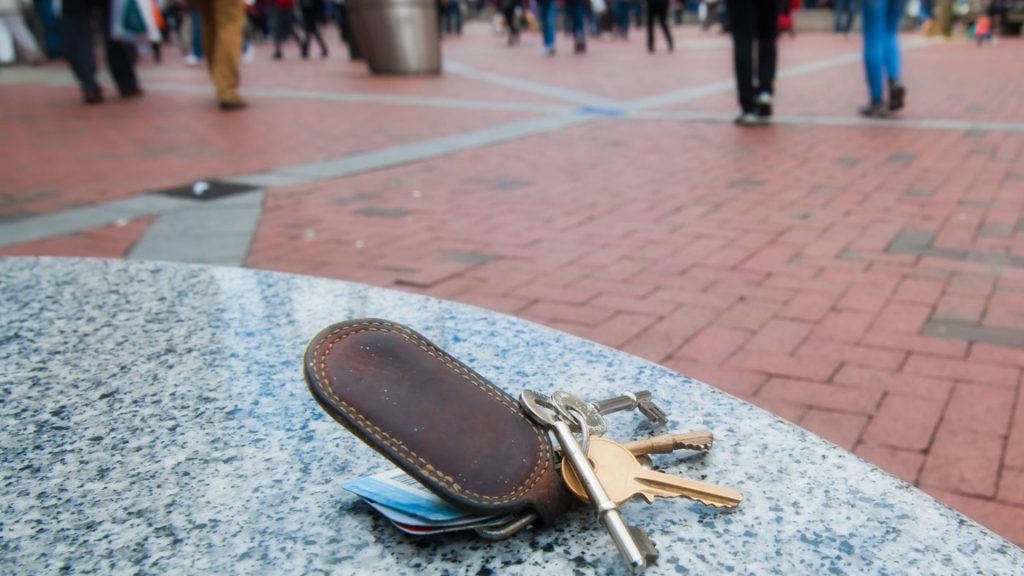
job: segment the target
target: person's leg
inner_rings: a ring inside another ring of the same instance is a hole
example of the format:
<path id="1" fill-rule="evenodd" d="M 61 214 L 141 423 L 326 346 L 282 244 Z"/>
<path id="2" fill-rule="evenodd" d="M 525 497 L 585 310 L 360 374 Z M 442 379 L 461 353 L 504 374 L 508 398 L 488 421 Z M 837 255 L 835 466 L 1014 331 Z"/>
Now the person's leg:
<path id="1" fill-rule="evenodd" d="M 576 46 L 575 49 L 578 53 L 586 50 L 585 17 L 585 8 L 581 0 L 571 0 L 571 4 L 570 8 L 571 14 L 573 34 Z"/>
<path id="2" fill-rule="evenodd" d="M 889 110 L 894 111 L 904 108 L 906 91 L 902 79 L 902 67 L 898 34 L 900 25 L 905 9 L 905 0 L 888 0 L 889 4 L 887 8 L 884 52 L 885 56 L 885 66 L 889 82 Z"/>
<path id="3" fill-rule="evenodd" d="M 192 55 L 197 59 L 203 58 L 204 54 L 202 47 L 203 38 L 202 33 L 201 17 L 199 12 L 194 6 L 189 12 L 190 16 L 191 30 L 192 36 L 191 40 L 192 48 Z"/>
<path id="4" fill-rule="evenodd" d="M 890 81 L 899 81 L 901 77 L 901 56 L 899 42 L 899 28 L 904 12 L 905 0 L 887 0 L 885 19 L 884 61 L 887 74 Z"/>
<path id="5" fill-rule="evenodd" d="M 108 68 L 118 87 L 120 94 L 127 97 L 140 95 L 141 93 L 134 68 L 134 50 L 132 46 L 124 42 L 116 41 L 111 38 L 110 19 L 111 4 L 109 0 L 99 0 L 99 5 L 101 28 L 103 32 Z"/>
<path id="6" fill-rule="evenodd" d="M 553 0 L 540 0 L 538 3 L 539 16 L 544 45 L 545 49 L 550 51 L 554 49 L 555 43 L 555 21 L 557 13 L 557 3 Z"/>
<path id="7" fill-rule="evenodd" d="M 23 60 L 30 62 L 37 63 L 42 61 L 43 57 L 35 38 L 26 25 L 21 14 L 16 13 L 3 16 L 0 16 L 10 33 L 14 43 Z"/>
<path id="8" fill-rule="evenodd" d="M 513 3 L 506 0 L 502 12 L 508 34 L 508 43 L 512 44 L 516 42 L 518 38 L 518 29 L 515 22 L 515 6 Z"/>
<path id="9" fill-rule="evenodd" d="M 648 2 L 646 8 L 646 26 L 648 50 L 653 53 L 655 51 L 654 28 L 654 21 L 653 6 L 652 2 Z"/>
<path id="10" fill-rule="evenodd" d="M 193 6 L 195 11 L 198 15 L 200 24 L 202 48 L 201 52 L 205 57 L 208 70 L 213 74 L 215 63 L 215 54 L 216 48 L 218 27 L 215 18 L 214 4 L 215 0 L 193 0 Z"/>
<path id="11" fill-rule="evenodd" d="M 864 0 L 862 22 L 864 41 L 864 60 L 866 77 L 869 89 L 870 100 L 872 104 L 881 104 L 883 100 L 883 70 L 887 0 Z"/>
<path id="12" fill-rule="evenodd" d="M 773 95 L 777 56 L 777 46 L 779 11 L 777 2 L 757 2 L 756 24 L 756 33 L 758 44 L 758 93 Z"/>
<path id="13" fill-rule="evenodd" d="M 736 77 L 738 98 L 741 109 L 744 114 L 753 114 L 755 107 L 753 84 L 753 66 L 752 57 L 754 29 L 753 18 L 753 4 L 761 0 L 727 0 L 727 7 L 730 20 L 733 43 L 734 68 Z"/>
<path id="14" fill-rule="evenodd" d="M 282 45 L 286 37 L 286 32 L 284 18 L 284 10 L 278 7 L 272 1 L 270 16 L 271 26 L 273 33 L 274 48 L 273 59 L 280 59 L 283 57 L 282 50 Z"/>
<path id="15" fill-rule="evenodd" d="M 79 1 L 77 2 L 68 2 L 64 5 L 62 18 L 64 51 L 68 62 L 80 86 L 87 101 L 97 101 L 100 93 L 100 86 L 96 80 L 96 69 L 93 40 L 92 3 Z"/>
<path id="16" fill-rule="evenodd" d="M 667 21 L 669 5 L 667 1 L 661 1 L 659 7 L 658 12 L 658 16 L 661 28 L 664 34 L 669 51 L 674 51 L 674 43 L 670 28 Z"/>
<path id="17" fill-rule="evenodd" d="M 629 3 L 625 0 L 616 0 L 614 6 L 614 12 L 617 31 L 619 36 L 626 38 L 628 37 L 629 23 Z"/>
<path id="18" fill-rule="evenodd" d="M 203 0 L 211 4 L 215 30 L 214 43 L 210 48 L 212 55 L 212 73 L 218 100 L 223 108 L 231 108 L 241 102 L 238 93 L 238 87 L 240 83 L 240 75 L 239 71 L 245 22 L 244 3 L 235 1 Z"/>
<path id="19" fill-rule="evenodd" d="M 303 38 L 296 29 L 296 26 L 294 10 L 289 10 L 282 11 L 283 21 L 285 24 L 286 38 L 290 37 L 296 41 L 300 48 L 300 55 L 304 58 L 308 57 L 308 38 Z"/>
<path id="20" fill-rule="evenodd" d="M 316 40 L 321 53 L 321 57 L 326 57 L 328 54 L 328 50 L 324 41 L 319 32 L 318 14 L 313 10 L 303 10 L 303 16 L 304 26 L 306 30 L 306 44 L 309 45 L 312 39 Z"/>

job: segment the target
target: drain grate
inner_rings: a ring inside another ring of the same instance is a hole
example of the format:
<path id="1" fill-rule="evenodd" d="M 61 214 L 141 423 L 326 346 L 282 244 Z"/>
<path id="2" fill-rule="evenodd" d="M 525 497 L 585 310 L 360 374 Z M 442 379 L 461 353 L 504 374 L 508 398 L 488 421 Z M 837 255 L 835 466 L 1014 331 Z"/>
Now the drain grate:
<path id="1" fill-rule="evenodd" d="M 250 185 L 231 183 L 213 179 L 199 180 L 183 185 L 154 192 L 157 194 L 200 201 L 208 201 L 259 190 Z"/>

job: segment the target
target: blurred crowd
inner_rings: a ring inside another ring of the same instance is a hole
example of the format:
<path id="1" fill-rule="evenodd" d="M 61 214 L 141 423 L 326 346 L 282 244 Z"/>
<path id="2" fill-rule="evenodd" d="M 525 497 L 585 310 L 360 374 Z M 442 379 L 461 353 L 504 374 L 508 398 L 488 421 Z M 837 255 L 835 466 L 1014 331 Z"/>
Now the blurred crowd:
<path id="1" fill-rule="evenodd" d="M 795 33 L 794 14 L 798 9 L 823 8 L 834 10 L 834 33 L 847 34 L 857 28 L 863 33 L 865 69 L 871 101 L 860 113 L 878 119 L 903 107 L 906 95 L 899 56 L 898 32 L 908 28 L 949 35 L 959 26 L 980 44 L 993 41 L 998 33 L 1019 33 L 1024 16 L 1024 0 L 421 0 L 428 8 L 436 2 L 438 35 L 460 36 L 467 18 L 490 20 L 494 33 L 516 46 L 524 32 L 540 32 L 545 54 L 554 56 L 559 29 L 570 39 L 573 53 L 586 53 L 588 38 L 628 39 L 632 28 L 646 29 L 646 49 L 654 53 L 661 42 L 668 51 L 676 49 L 672 28 L 689 20 L 707 30 L 717 29 L 732 36 L 741 125 L 764 123 L 771 117 L 777 36 Z M 255 58 L 254 44 L 272 43 L 272 59 L 328 57 L 327 28 L 335 28 L 351 59 L 361 59 L 361 51 L 350 21 L 346 0 L 0 0 L 0 65 L 19 61 L 36 65 L 48 58 L 64 57 L 80 86 L 84 103 L 95 104 L 104 101 L 103 91 L 96 79 L 95 44 L 102 39 L 107 65 L 121 97 L 130 98 L 144 94 L 133 70 L 138 59 L 151 57 L 159 63 L 167 46 L 179 51 L 187 65 L 205 64 L 210 72 L 220 108 L 227 111 L 246 107 L 239 95 L 240 63 Z"/>

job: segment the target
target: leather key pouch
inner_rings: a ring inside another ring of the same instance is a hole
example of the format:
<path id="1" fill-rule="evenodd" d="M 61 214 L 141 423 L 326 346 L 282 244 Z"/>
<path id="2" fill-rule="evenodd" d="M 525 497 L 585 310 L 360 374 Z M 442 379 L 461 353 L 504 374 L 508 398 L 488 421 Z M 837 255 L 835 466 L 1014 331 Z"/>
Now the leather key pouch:
<path id="1" fill-rule="evenodd" d="M 304 360 L 304 374 L 312 395 L 329 415 L 443 499 L 464 510 L 481 514 L 498 514 L 533 510 L 548 523 L 574 502 L 554 467 L 552 446 L 546 431 L 530 421 L 515 399 L 411 329 L 386 320 L 360 319 L 338 323 L 323 330 L 309 343 Z"/>

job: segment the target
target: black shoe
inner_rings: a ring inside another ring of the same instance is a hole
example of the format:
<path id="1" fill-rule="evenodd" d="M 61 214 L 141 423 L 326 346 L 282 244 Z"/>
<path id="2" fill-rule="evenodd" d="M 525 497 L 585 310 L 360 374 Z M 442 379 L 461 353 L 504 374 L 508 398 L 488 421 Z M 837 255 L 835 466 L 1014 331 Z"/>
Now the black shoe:
<path id="1" fill-rule="evenodd" d="M 883 118 L 887 117 L 889 111 L 883 102 L 873 102 L 862 107 L 859 112 L 863 116 L 870 118 Z"/>
<path id="2" fill-rule="evenodd" d="M 275 52 L 272 57 L 275 60 L 281 60 L 283 57 L 282 53 L 278 52 Z"/>
<path id="3" fill-rule="evenodd" d="M 142 97 L 144 94 L 143 90 L 139 86 L 134 87 L 134 88 L 120 92 L 120 96 L 125 99 L 135 98 Z"/>
<path id="4" fill-rule="evenodd" d="M 889 111 L 896 111 L 904 108 L 906 91 L 905 86 L 899 82 L 890 82 L 889 89 Z"/>
<path id="5" fill-rule="evenodd" d="M 586 45 L 585 41 L 577 41 L 575 44 L 574 49 L 574 53 L 585 53 L 586 51 Z"/>
<path id="6" fill-rule="evenodd" d="M 98 104 L 103 102 L 103 95 L 101 89 L 98 88 L 93 90 L 87 90 L 83 91 L 83 103 L 91 105 Z"/>
<path id="7" fill-rule="evenodd" d="M 220 110 L 225 111 L 235 111 L 245 109 L 247 106 L 246 102 L 240 100 L 238 101 L 223 101 L 219 102 L 219 106 Z"/>

